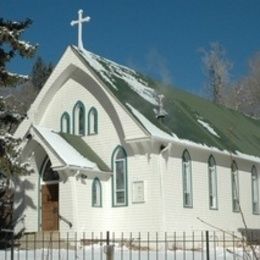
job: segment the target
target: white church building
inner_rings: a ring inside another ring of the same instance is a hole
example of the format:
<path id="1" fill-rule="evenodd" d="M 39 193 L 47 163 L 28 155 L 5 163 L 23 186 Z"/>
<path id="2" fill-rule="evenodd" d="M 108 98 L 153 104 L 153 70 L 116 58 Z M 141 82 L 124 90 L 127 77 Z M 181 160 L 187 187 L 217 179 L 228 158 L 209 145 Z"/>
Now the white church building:
<path id="1" fill-rule="evenodd" d="M 29 110 L 27 116 L 17 129 L 15 136 L 23 139 L 24 146 L 23 160 L 28 161 L 33 169 L 33 173 L 22 177 L 17 185 L 16 204 L 17 214 L 24 215 L 25 232 L 48 231 L 91 231 L 96 232 L 109 230 L 124 232 L 198 230 L 204 230 L 210 228 L 204 223 L 210 223 L 222 229 L 236 231 L 244 227 L 240 212 L 242 210 L 249 228 L 260 229 L 260 121 L 246 116 L 170 86 L 166 86 L 133 70 L 92 53 L 84 49 L 79 29 L 79 43 L 77 47 L 73 46 L 68 47 Z"/>

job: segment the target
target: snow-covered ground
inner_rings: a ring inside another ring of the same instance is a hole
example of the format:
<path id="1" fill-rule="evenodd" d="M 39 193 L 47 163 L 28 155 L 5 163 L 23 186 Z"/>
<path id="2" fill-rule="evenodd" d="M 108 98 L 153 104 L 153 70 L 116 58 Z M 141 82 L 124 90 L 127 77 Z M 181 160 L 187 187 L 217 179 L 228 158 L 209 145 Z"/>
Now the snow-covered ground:
<path id="1" fill-rule="evenodd" d="M 35 259 L 40 260 L 54 260 L 58 259 L 63 260 L 83 260 L 87 259 L 92 260 L 106 260 L 106 256 L 104 252 L 104 247 L 100 246 L 89 246 L 85 247 L 79 248 L 77 250 L 55 249 L 47 249 L 27 250 L 29 251 L 21 250 L 14 250 L 14 260 L 33 260 Z M 206 259 L 206 250 L 193 250 L 195 251 L 187 250 L 162 250 L 158 251 L 154 250 L 130 250 L 124 247 L 115 247 L 114 260 L 159 260 L 163 259 L 167 260 L 174 259 L 172 260 Z M 210 248 L 210 260 L 217 260 L 224 259 L 228 260 L 245 259 L 250 259 L 252 258 L 247 258 L 242 248 L 232 248 L 228 249 L 218 248 Z M 5 251 L 0 251 L 0 259 L 2 260 L 6 259 L 7 260 L 11 259 L 10 250 Z"/>

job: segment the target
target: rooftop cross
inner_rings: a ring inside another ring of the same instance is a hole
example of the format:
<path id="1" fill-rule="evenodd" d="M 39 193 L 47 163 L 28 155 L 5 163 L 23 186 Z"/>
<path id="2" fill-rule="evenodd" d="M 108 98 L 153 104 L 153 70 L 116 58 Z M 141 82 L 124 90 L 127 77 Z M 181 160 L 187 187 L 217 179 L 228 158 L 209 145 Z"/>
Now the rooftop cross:
<path id="1" fill-rule="evenodd" d="M 90 21 L 90 17 L 89 16 L 83 17 L 83 11 L 81 8 L 78 12 L 78 20 L 73 21 L 71 22 L 71 26 L 78 25 L 78 47 L 81 51 L 82 50 L 84 49 L 83 45 L 82 36 L 82 25 L 84 22 L 88 22 Z"/>

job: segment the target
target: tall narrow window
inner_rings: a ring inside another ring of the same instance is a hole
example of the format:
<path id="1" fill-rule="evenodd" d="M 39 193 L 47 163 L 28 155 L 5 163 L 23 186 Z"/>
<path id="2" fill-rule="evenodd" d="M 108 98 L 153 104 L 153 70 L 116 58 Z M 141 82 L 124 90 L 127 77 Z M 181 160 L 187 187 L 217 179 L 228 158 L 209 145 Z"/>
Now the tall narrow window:
<path id="1" fill-rule="evenodd" d="M 208 162 L 208 169 L 209 187 L 209 205 L 210 209 L 217 209 L 218 205 L 217 194 L 217 176 L 216 165 L 215 160 L 213 156 L 210 156 Z"/>
<path id="2" fill-rule="evenodd" d="M 92 185 L 92 206 L 95 207 L 102 207 L 102 191 L 101 184 L 98 178 L 95 178 Z"/>
<path id="3" fill-rule="evenodd" d="M 66 112 L 65 111 L 62 115 L 61 120 L 61 132 L 64 133 L 70 133 L 70 117 L 68 113 Z"/>
<path id="4" fill-rule="evenodd" d="M 260 204 L 259 193 L 260 179 L 260 175 L 257 171 L 256 167 L 254 166 L 253 165 L 251 174 L 252 178 L 252 201 L 253 213 L 256 214 L 260 214 Z"/>
<path id="5" fill-rule="evenodd" d="M 92 107 L 89 112 L 88 115 L 88 134 L 90 135 L 97 134 L 98 132 L 98 115 L 97 110 L 93 107 Z"/>
<path id="6" fill-rule="evenodd" d="M 85 108 L 82 102 L 80 101 L 78 101 L 75 105 L 73 109 L 73 133 L 77 135 L 85 135 Z"/>
<path id="7" fill-rule="evenodd" d="M 184 207 L 191 207 L 193 206 L 192 189 L 192 176 L 191 163 L 191 159 L 189 154 L 187 150 L 185 151 L 184 152 L 182 158 L 183 177 L 183 201 Z"/>
<path id="8" fill-rule="evenodd" d="M 232 192 L 232 203 L 233 211 L 235 212 L 239 212 L 240 208 L 239 195 L 239 185 L 238 170 L 237 166 L 235 162 L 233 162 L 231 168 L 231 174 Z"/>
<path id="9" fill-rule="evenodd" d="M 126 206 L 128 202 L 127 187 L 127 156 L 125 151 L 122 146 L 118 146 L 114 152 L 112 158 L 113 166 L 113 206 Z"/>

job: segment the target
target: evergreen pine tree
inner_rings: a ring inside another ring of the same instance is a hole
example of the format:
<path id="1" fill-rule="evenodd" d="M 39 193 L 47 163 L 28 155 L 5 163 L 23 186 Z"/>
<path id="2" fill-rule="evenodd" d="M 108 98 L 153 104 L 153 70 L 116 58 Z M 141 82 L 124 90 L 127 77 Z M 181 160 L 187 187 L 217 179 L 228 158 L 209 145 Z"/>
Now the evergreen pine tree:
<path id="1" fill-rule="evenodd" d="M 12 177 L 21 174 L 29 173 L 28 166 L 27 164 L 22 164 L 20 160 L 21 155 L 21 151 L 20 147 L 21 141 L 14 138 L 12 135 L 16 127 L 22 118 L 20 114 L 9 109 L 6 106 L 4 98 L 0 98 L 0 160 L 1 186 L 6 188 L 0 190 L 0 229 L 4 227 L 7 228 L 13 228 L 12 217 L 13 207 L 12 209 L 13 201 L 13 195 L 14 191 L 11 187 Z M 23 32 L 31 25 L 32 21 L 29 19 L 19 22 L 5 21 L 0 17 L 0 88 L 9 85 L 13 85 L 20 81 L 28 78 L 28 76 L 21 75 L 9 72 L 6 68 L 6 64 L 17 54 L 25 58 L 31 58 L 34 54 L 37 48 L 38 47 L 20 39 Z M 0 238 L 3 238 L 4 234 L 0 232 Z M 5 186 L 3 182 L 7 182 Z M 4 175 L 7 178 L 3 178 Z M 2 246 L 0 242 L 0 247 Z"/>
<path id="2" fill-rule="evenodd" d="M 53 67 L 51 63 L 47 65 L 46 65 L 41 57 L 38 57 L 32 69 L 31 78 L 32 83 L 36 88 L 41 89 L 44 84 L 48 78 L 51 73 L 53 69 Z"/>
<path id="3" fill-rule="evenodd" d="M 14 196 L 13 181 L 17 176 L 30 173 L 29 166 L 28 164 L 21 163 L 21 140 L 13 137 L 11 133 L 14 131 L 18 123 L 22 118 L 19 113 L 15 113 L 6 109 L 4 99 L 0 100 L 0 166 L 0 181 L 1 185 L 0 194 L 0 228 L 6 228 L 10 229 L 14 228 L 13 209 Z M 0 235 L 0 248 L 6 248 L 9 242 L 9 237 L 10 233 L 6 234 L 2 232 Z"/>
<path id="4" fill-rule="evenodd" d="M 24 58 L 31 58 L 34 54 L 36 52 L 37 46 L 31 44 L 20 39 L 23 32 L 31 25 L 32 21 L 28 18 L 25 20 L 20 22 L 6 21 L 0 18 L 0 86 L 4 86 L 8 85 L 15 84 L 20 80 L 27 79 L 27 76 L 21 75 L 14 73 L 12 73 L 6 70 L 6 64 L 17 54 Z"/>

